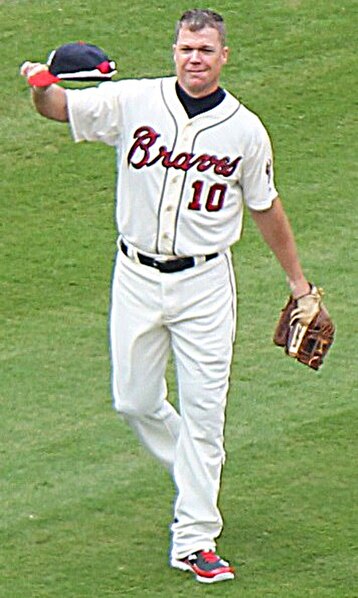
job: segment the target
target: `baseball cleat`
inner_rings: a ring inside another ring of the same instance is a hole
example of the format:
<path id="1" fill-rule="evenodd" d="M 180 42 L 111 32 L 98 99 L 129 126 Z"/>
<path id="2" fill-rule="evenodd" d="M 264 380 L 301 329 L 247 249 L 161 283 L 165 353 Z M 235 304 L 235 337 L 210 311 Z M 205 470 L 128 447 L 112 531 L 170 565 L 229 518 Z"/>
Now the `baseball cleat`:
<path id="1" fill-rule="evenodd" d="M 214 551 L 207 551 L 201 550 L 182 559 L 171 559 L 171 566 L 179 569 L 183 571 L 192 571 L 196 576 L 196 580 L 202 583 L 212 583 L 227 580 L 234 579 L 234 569 L 229 564 L 229 563 L 220 558 Z"/>

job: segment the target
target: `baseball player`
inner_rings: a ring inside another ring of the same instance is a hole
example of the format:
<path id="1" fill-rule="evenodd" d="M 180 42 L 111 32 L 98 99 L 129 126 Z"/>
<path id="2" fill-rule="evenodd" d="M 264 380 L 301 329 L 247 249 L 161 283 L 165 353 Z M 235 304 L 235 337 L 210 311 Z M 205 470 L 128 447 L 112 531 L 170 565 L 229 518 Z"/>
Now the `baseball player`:
<path id="1" fill-rule="evenodd" d="M 223 434 L 227 393 L 236 321 L 235 283 L 229 247 L 240 239 L 244 205 L 248 208 L 265 240 L 274 253 L 286 274 L 293 296 L 300 297 L 309 293 L 310 287 L 301 269 L 292 232 L 274 184 L 272 151 L 269 137 L 260 119 L 218 84 L 220 73 L 228 58 L 223 18 L 212 10 L 194 10 L 186 11 L 177 24 L 173 52 L 176 76 L 102 83 L 96 87 L 78 90 L 66 90 L 55 84 L 31 88 L 35 108 L 45 117 L 69 123 L 75 141 L 100 141 L 116 148 L 118 173 L 116 214 L 119 235 L 111 301 L 110 330 L 114 406 L 134 430 L 143 444 L 172 473 L 177 489 L 172 528 L 171 566 L 194 573 L 199 582 L 210 583 L 234 578 L 234 569 L 216 553 L 216 541 L 222 530 L 223 522 L 218 506 L 221 473 L 225 458 Z M 170 349 L 175 357 L 179 402 L 177 410 L 168 400 L 165 373 Z M 20 70 L 23 76 L 30 78 L 48 67 L 27 61 Z"/>

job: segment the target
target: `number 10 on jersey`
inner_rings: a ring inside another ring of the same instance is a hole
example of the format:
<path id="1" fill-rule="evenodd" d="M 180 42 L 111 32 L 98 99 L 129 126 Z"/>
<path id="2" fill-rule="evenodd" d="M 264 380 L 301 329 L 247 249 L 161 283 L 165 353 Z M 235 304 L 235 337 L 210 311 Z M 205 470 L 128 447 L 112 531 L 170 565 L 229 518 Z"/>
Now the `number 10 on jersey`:
<path id="1" fill-rule="evenodd" d="M 211 185 L 207 194 L 204 188 L 205 183 L 202 181 L 195 181 L 192 186 L 193 190 L 193 194 L 192 199 L 188 205 L 188 209 L 199 211 L 204 207 L 208 212 L 219 211 L 223 207 L 227 186 L 226 184 L 222 184 L 216 183 Z"/>

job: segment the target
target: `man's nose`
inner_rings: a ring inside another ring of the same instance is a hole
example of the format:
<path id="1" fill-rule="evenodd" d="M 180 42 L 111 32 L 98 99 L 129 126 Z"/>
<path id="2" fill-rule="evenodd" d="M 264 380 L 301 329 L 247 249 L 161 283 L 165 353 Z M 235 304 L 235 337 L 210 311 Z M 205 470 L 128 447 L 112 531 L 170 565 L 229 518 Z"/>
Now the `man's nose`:
<path id="1" fill-rule="evenodd" d="M 201 58 L 200 53 L 200 51 L 196 49 L 194 49 L 191 53 L 190 60 L 193 62 L 200 62 Z"/>

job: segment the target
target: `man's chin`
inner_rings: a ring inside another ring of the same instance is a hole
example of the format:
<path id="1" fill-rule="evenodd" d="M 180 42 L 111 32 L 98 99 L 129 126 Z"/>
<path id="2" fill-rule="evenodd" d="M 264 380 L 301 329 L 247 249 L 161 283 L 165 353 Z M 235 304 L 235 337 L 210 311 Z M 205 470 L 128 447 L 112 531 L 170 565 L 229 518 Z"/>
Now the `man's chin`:
<path id="1" fill-rule="evenodd" d="M 201 78 L 197 77 L 194 78 L 191 78 L 185 82 L 185 87 L 189 95 L 197 96 L 198 95 L 207 95 L 211 92 L 207 89 L 211 86 L 206 82 L 204 82 Z"/>

